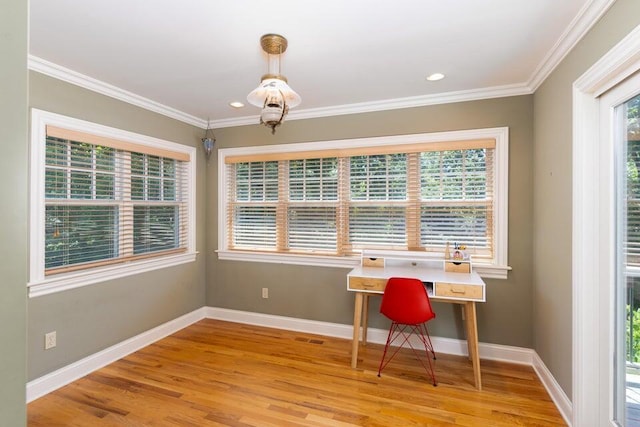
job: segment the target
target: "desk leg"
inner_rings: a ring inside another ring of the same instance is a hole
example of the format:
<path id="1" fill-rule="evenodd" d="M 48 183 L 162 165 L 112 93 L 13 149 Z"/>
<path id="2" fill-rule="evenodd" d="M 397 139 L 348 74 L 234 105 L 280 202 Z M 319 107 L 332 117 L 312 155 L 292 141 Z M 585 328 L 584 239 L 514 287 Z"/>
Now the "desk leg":
<path id="1" fill-rule="evenodd" d="M 467 331 L 467 336 L 468 346 L 474 372 L 474 377 L 476 388 L 481 391 L 482 387 L 479 354 L 478 343 L 476 309 L 475 302 L 469 301 L 464 304 L 466 329 Z"/>
<path id="2" fill-rule="evenodd" d="M 362 342 L 363 346 L 366 346 L 367 342 L 368 320 L 368 316 L 369 302 L 370 294 L 363 294 L 362 320 Z"/>
<path id="3" fill-rule="evenodd" d="M 355 292 L 355 299 L 354 314 L 353 329 L 352 352 L 351 367 L 355 369 L 357 367 L 358 347 L 359 347 L 360 331 L 363 303 L 363 292 Z"/>

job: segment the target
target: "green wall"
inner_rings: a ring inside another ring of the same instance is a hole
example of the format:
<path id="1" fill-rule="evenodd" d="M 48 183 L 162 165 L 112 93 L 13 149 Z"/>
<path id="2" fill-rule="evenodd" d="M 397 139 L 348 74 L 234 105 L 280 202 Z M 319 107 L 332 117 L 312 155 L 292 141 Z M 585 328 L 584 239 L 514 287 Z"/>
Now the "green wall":
<path id="1" fill-rule="evenodd" d="M 4 345 L 0 357 L 0 425 L 24 424 L 25 361 L 28 353 L 28 379 L 34 379 L 204 305 L 346 324 L 353 322 L 353 295 L 346 291 L 346 269 L 217 260 L 217 164 L 216 151 L 207 166 L 198 150 L 197 179 L 197 262 L 72 290 L 26 300 L 27 238 L 27 76 L 26 72 L 27 2 L 3 1 L 0 28 L 11 36 L 0 38 L 2 111 L 8 125 L 0 127 L 4 151 L 0 171 L 4 200 L 12 200 L 1 207 L 2 241 L 18 242 L 1 248 L 0 265 L 3 284 L 0 301 L 0 336 Z M 256 125 L 216 130 L 217 148 L 289 143 L 505 126 L 510 129 L 509 198 L 509 263 L 513 268 L 506 280 L 487 279 L 487 302 L 478 306 L 479 337 L 482 342 L 534 348 L 567 395 L 571 398 L 571 294 L 571 193 L 572 83 L 609 49 L 640 22 L 640 3 L 636 0 L 617 0 L 609 11 L 533 95 L 286 122 L 273 137 L 267 128 Z M 29 74 L 29 106 L 189 145 L 197 145 L 203 131 L 195 127 L 33 72 Z M 432 328 L 434 336 L 464 338 L 457 306 L 441 304 L 436 305 L 438 316 Z M 52 330 L 58 331 L 58 347 L 45 352 L 42 347 L 43 334 Z M 378 302 L 373 300 L 371 326 L 384 327 L 387 323 L 377 314 Z M 25 343 L 25 308 L 28 304 L 28 343 Z M 270 287 L 270 299 L 262 299 L 260 288 Z"/>
<path id="2" fill-rule="evenodd" d="M 28 125 L 27 104 L 28 82 L 27 75 L 28 1 L 1 0 L 0 5 L 0 47 L 0 115 L 2 122 L 0 129 L 0 144 L 2 152 L 0 159 L 0 240 L 0 325 L 0 426 L 20 426 L 26 424 L 25 389 L 26 367 L 26 336 L 27 206 L 28 180 L 27 174 L 28 154 L 27 143 Z"/>
<path id="3" fill-rule="evenodd" d="M 197 157 L 196 196 L 197 209 L 196 246 L 199 253 L 195 262 L 38 297 L 28 299 L 28 379 L 32 380 L 201 307 L 205 299 L 205 268 L 204 264 L 205 242 L 205 199 L 206 189 L 205 172 L 206 166 L 199 143 L 204 131 L 198 128 L 35 72 L 30 72 L 29 106 L 186 145 L 198 147 Z M 57 347 L 46 351 L 43 347 L 44 333 L 57 330 Z M 28 163 L 24 160 L 20 162 L 22 168 Z"/>
<path id="4" fill-rule="evenodd" d="M 532 190 L 533 96 L 521 96 L 470 102 L 305 120 L 286 121 L 273 136 L 268 129 L 258 125 L 216 130 L 218 148 L 287 143 L 495 127 L 508 127 L 510 132 L 509 233 L 509 263 L 513 268 L 507 280 L 487 280 L 487 302 L 478 306 L 479 337 L 482 342 L 527 347 L 532 347 L 532 267 L 531 263 L 532 237 Z M 353 317 L 353 295 L 346 290 L 346 269 L 218 260 L 214 251 L 217 247 L 217 187 L 210 184 L 207 195 L 207 258 L 207 305 L 211 306 L 338 323 L 351 325 Z M 436 304 L 437 318 L 430 329 L 435 336 L 464 338 L 458 307 L 451 304 Z M 378 315 L 379 299 L 373 299 L 371 310 L 371 326 L 386 327 L 386 322 Z M 208 182 L 217 182 L 217 158 L 212 157 L 208 170 Z M 269 299 L 261 299 L 261 287 L 269 287 Z"/>
<path id="5" fill-rule="evenodd" d="M 533 318 L 534 348 L 570 399 L 572 395 L 572 234 L 571 230 L 572 214 L 572 84 L 595 62 L 640 23 L 640 0 L 617 0 L 609 11 L 578 44 L 546 80 L 536 92 L 534 98 L 534 244 L 533 258 L 534 272 Z"/>

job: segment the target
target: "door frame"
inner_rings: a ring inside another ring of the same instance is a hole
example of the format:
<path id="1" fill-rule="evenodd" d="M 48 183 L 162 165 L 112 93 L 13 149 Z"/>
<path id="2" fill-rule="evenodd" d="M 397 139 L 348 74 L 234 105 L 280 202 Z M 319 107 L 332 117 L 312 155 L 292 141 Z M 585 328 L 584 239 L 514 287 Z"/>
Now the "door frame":
<path id="1" fill-rule="evenodd" d="M 572 390 L 573 409 L 572 426 L 609 425 L 612 412 L 610 395 L 612 379 L 607 355 L 611 347 L 609 330 L 611 309 L 610 298 L 611 290 L 601 284 L 608 283 L 615 269 L 612 253 L 613 208 L 610 190 L 613 182 L 613 169 L 611 163 L 601 160 L 610 158 L 612 151 L 611 144 L 600 130 L 600 96 L 633 74 L 640 70 L 640 26 L 638 26 L 591 67 L 573 84 L 573 132 L 572 159 L 573 163 L 572 204 L 572 296 L 573 365 Z"/>

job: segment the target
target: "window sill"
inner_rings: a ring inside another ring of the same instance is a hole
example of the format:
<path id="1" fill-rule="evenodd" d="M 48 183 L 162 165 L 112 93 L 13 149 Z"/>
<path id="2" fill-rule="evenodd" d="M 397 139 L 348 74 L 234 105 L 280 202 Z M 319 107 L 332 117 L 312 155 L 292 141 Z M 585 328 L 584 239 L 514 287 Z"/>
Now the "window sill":
<path id="1" fill-rule="evenodd" d="M 225 260 L 255 262 L 314 266 L 340 268 L 354 268 L 360 264 L 360 257 L 317 256 L 313 255 L 286 254 L 272 253 L 261 253 L 218 250 L 217 252 L 219 260 Z M 506 279 L 511 267 L 486 264 L 474 264 L 473 269 L 483 278 L 502 279 Z"/>
<path id="2" fill-rule="evenodd" d="M 345 268 L 353 268 L 360 264 L 360 257 L 345 257 L 321 255 L 281 254 L 283 253 L 261 253 L 237 251 L 230 251 L 218 250 L 218 259 L 223 260 L 243 261 L 286 264 L 315 266 Z"/>
<path id="3" fill-rule="evenodd" d="M 31 298 L 50 294 L 93 284 L 168 267 L 196 261 L 197 252 L 191 252 L 175 255 L 165 256 L 156 258 L 99 268 L 93 269 L 89 271 L 81 271 L 72 273 L 55 275 L 36 281 L 28 283 L 28 296 Z"/>
<path id="4" fill-rule="evenodd" d="M 499 279 L 506 280 L 508 276 L 508 272 L 513 269 L 509 266 L 503 266 L 487 264 L 473 264 L 473 270 L 475 271 L 484 279 L 490 278 L 491 279 Z"/>

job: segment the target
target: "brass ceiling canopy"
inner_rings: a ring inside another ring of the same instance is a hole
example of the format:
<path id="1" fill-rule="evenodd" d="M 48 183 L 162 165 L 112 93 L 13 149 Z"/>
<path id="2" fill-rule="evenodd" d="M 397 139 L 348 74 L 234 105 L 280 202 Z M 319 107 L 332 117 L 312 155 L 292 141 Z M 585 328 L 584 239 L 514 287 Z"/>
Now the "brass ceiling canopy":
<path id="1" fill-rule="evenodd" d="M 269 33 L 271 34 L 266 34 L 261 37 L 260 42 L 262 49 L 267 53 L 273 55 L 277 55 L 285 52 L 287 48 L 288 44 L 287 39 L 282 36 L 278 34 L 273 34 Z"/>

